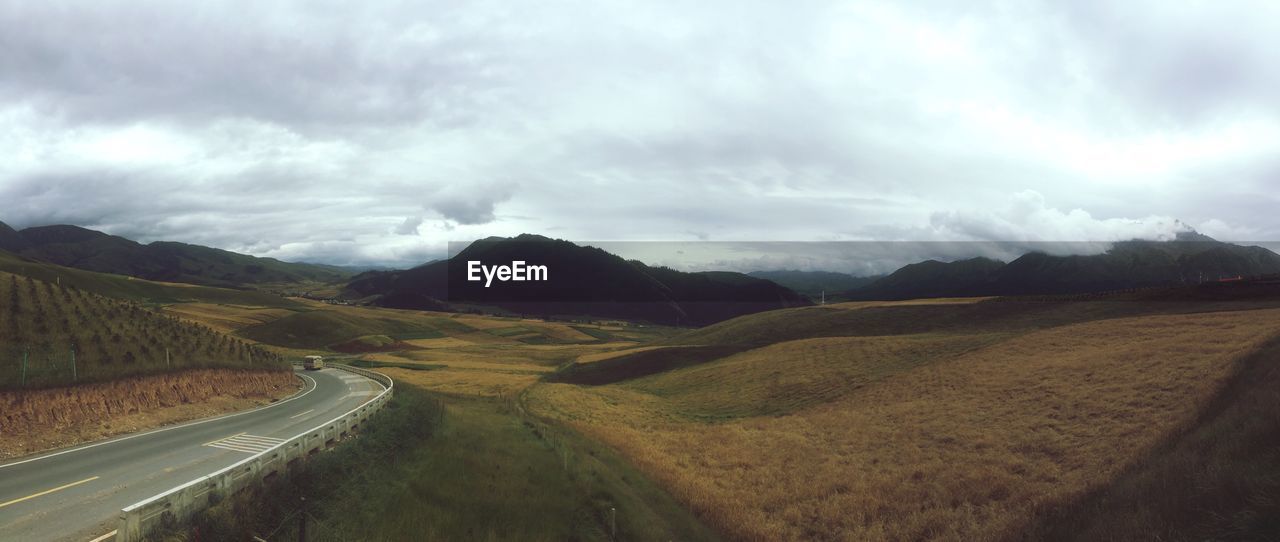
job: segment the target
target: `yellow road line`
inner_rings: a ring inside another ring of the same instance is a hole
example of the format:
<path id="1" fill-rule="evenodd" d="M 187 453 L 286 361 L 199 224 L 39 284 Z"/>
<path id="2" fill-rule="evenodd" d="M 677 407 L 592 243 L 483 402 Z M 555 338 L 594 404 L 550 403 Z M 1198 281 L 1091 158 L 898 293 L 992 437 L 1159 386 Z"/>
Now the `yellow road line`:
<path id="1" fill-rule="evenodd" d="M 202 446 L 209 446 L 213 444 L 218 443 L 224 440 L 236 437 L 244 434 L 247 432 L 242 432 L 237 434 L 226 437 L 221 438 L 202 444 Z"/>
<path id="2" fill-rule="evenodd" d="M 1 509 L 10 505 L 46 495 L 72 487 L 98 479 L 100 476 L 94 476 L 89 478 L 37 493 L 24 497 L 5 502 L 0 504 Z"/>
<path id="3" fill-rule="evenodd" d="M 118 530 L 114 530 L 90 541 L 91 542 L 102 542 L 108 539 L 116 536 Z"/>
<path id="4" fill-rule="evenodd" d="M 290 417 L 290 419 L 293 419 L 304 415 L 312 412 L 316 409 L 311 409 L 304 412 L 295 415 Z"/>

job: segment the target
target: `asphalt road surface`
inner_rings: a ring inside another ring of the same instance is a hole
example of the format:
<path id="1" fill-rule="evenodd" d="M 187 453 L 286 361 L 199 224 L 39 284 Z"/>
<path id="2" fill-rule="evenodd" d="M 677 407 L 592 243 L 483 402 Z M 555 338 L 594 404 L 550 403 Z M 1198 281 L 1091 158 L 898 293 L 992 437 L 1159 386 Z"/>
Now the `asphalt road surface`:
<path id="1" fill-rule="evenodd" d="M 382 385 L 360 376 L 335 369 L 299 372 L 307 386 L 298 395 L 257 409 L 129 435 L 0 464 L 0 541 L 94 540 L 115 531 L 120 509 L 200 477 L 207 475 L 344 414 L 384 390 Z"/>

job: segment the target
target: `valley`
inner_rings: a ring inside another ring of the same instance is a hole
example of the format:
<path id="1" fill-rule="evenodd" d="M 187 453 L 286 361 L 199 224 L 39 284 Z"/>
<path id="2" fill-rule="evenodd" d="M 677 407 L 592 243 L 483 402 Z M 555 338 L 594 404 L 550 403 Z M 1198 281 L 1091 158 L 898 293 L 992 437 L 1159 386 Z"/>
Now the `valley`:
<path id="1" fill-rule="evenodd" d="M 1275 395 L 1265 384 L 1277 378 L 1273 345 L 1280 344 L 1280 298 L 1208 293 L 1214 300 L 1182 301 L 1177 294 L 1146 300 L 1115 296 L 1092 300 L 984 298 L 849 303 L 760 313 L 693 330 L 619 324 L 585 325 L 526 319 L 329 306 L 327 319 L 421 326 L 403 336 L 356 355 L 358 361 L 443 399 L 448 431 L 488 431 L 525 424 L 533 438 L 555 454 L 569 477 L 585 462 L 612 461 L 611 473 L 633 468 L 661 488 L 651 503 L 673 499 L 711 529 L 706 537 L 753 540 L 1017 539 L 1024 533 L 1061 533 L 1070 520 L 1107 532 L 1167 523 L 1169 539 L 1189 539 L 1216 532 L 1266 532 L 1266 521 L 1228 522 L 1165 499 L 1157 510 L 1143 504 L 1156 498 L 1144 471 L 1174 462 L 1186 469 L 1159 475 L 1190 502 L 1219 502 L 1241 517 L 1265 518 L 1278 487 L 1264 479 L 1246 480 L 1244 473 L 1270 463 L 1266 450 L 1214 426 L 1251 423 L 1259 435 L 1273 435 L 1275 423 L 1249 419 L 1236 393 Z M 1110 505 L 1135 509 L 1144 520 L 1086 512 L 1105 493 Z M 1217 436 L 1216 447 L 1186 449 L 1183 438 L 1208 432 Z M 368 328 L 354 328 L 324 340 L 371 340 Z M 1198 463 L 1228 452 L 1237 455 L 1212 470 Z M 486 454 L 483 464 L 500 470 L 513 461 Z M 610 486 L 608 508 L 618 508 L 620 488 Z M 1233 412 L 1233 420 L 1210 416 L 1213 411 Z"/>
<path id="2" fill-rule="evenodd" d="M 23 352 L 40 352 L 8 387 L 33 398 L 38 389 L 79 384 L 76 396 L 90 397 L 90 385 L 117 386 L 78 415 L 77 439 L 90 439 L 254 404 L 224 402 L 233 387 L 137 404 L 119 401 L 121 383 L 221 371 L 219 378 L 246 381 L 252 374 L 279 374 L 284 362 L 312 355 L 381 372 L 398 383 L 394 407 L 370 425 L 370 439 L 340 447 L 303 473 L 228 500 L 193 520 L 199 530 L 247 534 L 275 528 L 296 509 L 286 505 L 243 511 L 286 494 L 308 495 L 316 520 L 338 538 L 407 539 L 425 531 L 437 538 L 636 540 L 1001 540 L 1069 537 L 1077 525 L 1099 533 L 1144 533 L 1159 524 L 1166 540 L 1266 533 L 1280 485 L 1252 474 L 1276 464 L 1265 444 L 1278 434 L 1275 420 L 1254 415 L 1277 398 L 1276 344 L 1280 344 L 1280 291 L 1271 280 L 1151 287 L 1106 293 L 873 300 L 761 308 L 694 327 L 606 317 L 517 313 L 518 304 L 453 304 L 450 311 L 410 309 L 340 299 L 352 286 L 307 280 L 295 288 L 332 293 L 324 300 L 267 293 L 291 288 L 288 282 L 241 290 L 131 279 L 0 254 L 0 302 L 11 303 L 0 329 Z M 17 454 L 67 444 L 29 430 Z M 697 298 L 679 293 L 663 310 L 695 315 Z M 339 488 L 313 477 L 337 471 L 361 473 Z M 390 503 L 415 511 L 404 520 L 377 522 Z M 10 423 L 39 426 L 42 414 L 33 412 Z M 1161 488 L 1172 488 L 1182 499 L 1160 498 Z M 74 373 L 66 365 L 73 344 L 77 355 Z M 143 412 L 173 412 L 145 422 Z M 292 391 L 275 382 L 276 399 Z"/>

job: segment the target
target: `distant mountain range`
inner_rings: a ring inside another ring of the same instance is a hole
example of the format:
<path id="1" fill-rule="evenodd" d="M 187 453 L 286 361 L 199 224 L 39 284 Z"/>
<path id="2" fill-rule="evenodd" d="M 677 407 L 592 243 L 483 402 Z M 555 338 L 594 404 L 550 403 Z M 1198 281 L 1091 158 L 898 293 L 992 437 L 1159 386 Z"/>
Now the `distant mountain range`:
<path id="1" fill-rule="evenodd" d="M 431 309 L 462 305 L 488 306 L 531 315 L 585 315 L 679 325 L 701 325 L 760 311 L 811 304 L 800 295 L 771 281 L 731 272 L 682 272 L 663 267 L 653 267 L 637 261 L 629 261 L 595 247 L 579 246 L 567 241 L 526 234 L 513 238 L 492 237 L 476 241 L 452 258 L 401 271 L 364 273 L 353 278 L 344 296 L 387 307 Z M 483 282 L 467 281 L 468 261 L 479 261 L 487 265 L 508 264 L 516 260 L 549 268 L 547 282 L 495 282 L 486 288 Z"/>
<path id="2" fill-rule="evenodd" d="M 353 274 L 348 270 L 333 266 L 284 262 L 270 258 L 260 258 L 208 247 L 174 242 L 155 242 L 144 245 L 128 239 L 76 226 L 62 225 L 35 227 L 18 231 L 0 222 L 0 249 L 31 259 L 84 270 L 125 275 L 151 280 L 231 287 L 259 284 L 312 281 L 342 282 Z"/>
<path id="3" fill-rule="evenodd" d="M 949 262 L 931 260 L 908 265 L 884 277 L 862 277 L 822 271 L 686 272 L 626 260 L 601 249 L 529 234 L 511 238 L 492 237 L 474 242 L 452 259 L 430 262 L 408 270 L 369 271 L 354 276 L 351 268 L 287 262 L 176 242 L 155 242 L 144 245 L 124 238 L 70 225 L 34 227 L 18 231 L 0 222 L 0 249 L 31 261 L 159 281 L 230 287 L 315 281 L 344 284 L 340 298 L 394 308 L 451 310 L 473 306 L 497 308 L 521 314 L 629 319 L 665 324 L 702 325 L 754 312 L 809 304 L 825 291 L 827 300 L 890 300 L 936 297 L 1073 294 L 1147 287 L 1181 285 L 1280 273 L 1280 255 L 1261 247 L 1227 244 L 1193 232 L 1180 233 L 1173 241 L 1127 241 L 1115 243 L 1103 254 L 1057 256 L 1034 251 L 1007 263 L 983 257 Z M 494 265 L 521 261 L 550 268 L 548 282 L 492 283 L 466 281 L 470 259 Z"/>
<path id="4" fill-rule="evenodd" d="M 859 300 L 893 300 L 917 298 L 1010 295 L 1072 294 L 1146 287 L 1193 284 L 1233 277 L 1249 277 L 1280 273 L 1280 255 L 1261 247 L 1224 243 L 1194 232 L 1184 232 L 1171 241 L 1151 241 L 1135 240 L 1114 243 L 1106 253 L 1092 255 L 1057 256 L 1036 252 L 1026 254 L 1008 263 L 985 258 L 975 258 L 951 262 L 929 261 L 908 265 L 868 285 L 845 292 L 843 297 Z"/>

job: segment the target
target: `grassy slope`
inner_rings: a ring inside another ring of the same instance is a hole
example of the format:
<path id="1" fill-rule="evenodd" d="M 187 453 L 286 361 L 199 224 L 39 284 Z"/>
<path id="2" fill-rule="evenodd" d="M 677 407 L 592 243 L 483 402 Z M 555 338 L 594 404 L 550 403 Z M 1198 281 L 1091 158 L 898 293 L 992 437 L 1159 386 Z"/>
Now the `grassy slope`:
<path id="1" fill-rule="evenodd" d="M 1243 309 L 1276 306 L 1280 298 L 1262 301 L 1225 299 L 1139 301 L 1120 297 L 1081 302 L 1064 296 L 1036 298 L 976 298 L 927 302 L 857 302 L 837 305 L 780 310 L 742 317 L 698 329 L 672 339 L 672 344 L 699 345 L 737 345 L 760 346 L 789 340 L 822 337 L 905 335 L 920 333 L 958 333 L 1025 332 L 1074 323 L 1148 314 L 1171 314 Z"/>
<path id="2" fill-rule="evenodd" d="M 305 470 L 269 487 L 227 501 L 197 520 L 190 536 L 212 539 L 248 539 L 275 531 L 274 539 L 296 539 L 296 520 L 289 518 L 304 495 L 308 498 L 312 520 L 307 534 L 314 540 L 610 540 L 616 524 L 617 540 L 711 540 L 716 538 L 665 493 L 607 450 L 578 437 L 522 422 L 504 403 L 477 399 L 445 398 L 445 415 L 438 415 L 442 404 L 413 386 L 399 386 L 392 408 L 374 418 L 358 440 L 312 460 Z"/>
<path id="3" fill-rule="evenodd" d="M 1277 331 L 1275 312 L 1197 313 L 1193 311 L 1253 308 L 1249 303 L 988 303 L 961 305 L 802 309 L 753 315 L 695 331 L 671 342 L 695 344 L 772 345 L 637 380 L 627 373 L 605 386 L 537 385 L 527 393 L 535 412 L 569 423 L 611 444 L 723 531 L 744 538 L 986 538 L 1018 531 L 1020 518 L 1050 502 L 1069 502 L 1115 478 L 1126 464 L 1138 464 L 1162 437 L 1194 423 L 1196 413 L 1231 375 L 1233 361 Z M 1175 524 L 1167 512 L 1156 515 Z"/>
<path id="4" fill-rule="evenodd" d="M 47 386 L 118 378 L 130 375 L 202 367 L 220 367 L 262 369 L 280 369 L 285 366 L 274 354 L 208 328 L 184 322 L 152 312 L 138 304 L 109 298 L 85 291 L 0 272 L 0 388 Z"/>
<path id="5" fill-rule="evenodd" d="M 1055 540 L 1078 539 L 1138 539 L 1183 540 L 1280 539 L 1280 417 L 1274 414 L 1280 411 L 1280 340 L 1273 340 L 1260 350 L 1239 360 L 1234 377 L 1185 430 L 1176 432 L 1154 449 L 1149 456 L 1129 467 L 1113 482 L 1048 512 L 1026 526 L 1030 537 Z"/>
<path id="6" fill-rule="evenodd" d="M 72 286 L 104 296 L 141 302 L 164 304 L 197 301 L 213 303 L 225 303 L 266 307 L 295 308 L 300 306 L 295 302 L 273 295 L 252 291 L 147 281 L 119 275 L 92 272 L 28 260 L 0 250 L 0 270 L 49 282 L 59 282 L 65 286 Z"/>
<path id="7" fill-rule="evenodd" d="M 306 312 L 278 314 L 243 306 L 179 305 L 170 308 L 199 321 L 216 322 L 252 338 L 313 348 L 356 337 L 359 341 L 398 331 L 411 351 L 366 354 L 360 364 L 373 366 L 397 379 L 399 408 L 374 418 L 394 426 L 386 435 L 410 434 L 394 452 L 394 462 L 380 452 L 383 437 L 365 435 L 327 457 L 314 472 L 292 485 L 251 496 L 252 500 L 233 499 L 196 526 L 202 537 L 245 538 L 273 531 L 294 509 L 287 506 L 254 507 L 253 502 L 297 502 L 298 491 L 308 491 L 318 520 L 308 534 L 319 539 L 456 540 L 489 539 L 554 540 L 607 540 L 614 521 L 621 540 L 713 540 L 715 536 L 666 492 L 609 449 L 564 428 L 522 416 L 513 398 L 540 376 L 583 355 L 632 346 L 637 339 L 667 337 L 671 329 L 623 325 L 574 325 L 542 321 L 311 304 Z M 430 390 L 448 406 L 446 420 L 425 439 L 418 430 L 432 425 L 422 390 Z M 343 490 L 324 491 L 315 480 L 347 479 Z M 297 537 L 291 522 L 272 539 Z M 401 421 L 417 420 L 409 427 Z"/>
<path id="8" fill-rule="evenodd" d="M 321 349 L 366 338 L 385 336 L 402 342 L 449 337 L 494 344 L 525 345 L 568 345 L 667 336 L 671 329 L 661 327 L 568 325 L 560 323 L 526 319 L 486 317 L 449 313 L 310 304 L 308 309 L 264 322 L 250 321 L 259 312 L 248 308 L 223 307 L 225 314 L 202 317 L 224 321 L 242 321 L 246 325 L 237 331 L 239 335 L 256 341 L 293 348 Z"/>

